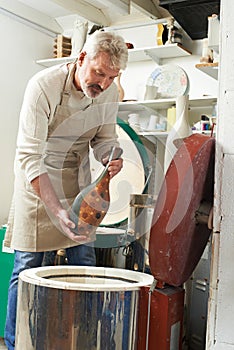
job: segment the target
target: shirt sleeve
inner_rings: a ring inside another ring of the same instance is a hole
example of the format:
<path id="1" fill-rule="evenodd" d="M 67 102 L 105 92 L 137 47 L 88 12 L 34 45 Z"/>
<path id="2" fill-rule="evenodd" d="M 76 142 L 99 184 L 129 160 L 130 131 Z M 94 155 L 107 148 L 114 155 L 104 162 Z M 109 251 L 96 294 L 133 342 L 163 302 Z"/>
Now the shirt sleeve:
<path id="1" fill-rule="evenodd" d="M 46 172 L 43 162 L 43 158 L 48 132 L 48 124 L 50 113 L 50 107 L 48 101 L 39 84 L 38 81 L 30 80 L 26 88 L 23 102 L 20 115 L 19 129 L 17 141 L 17 145 L 16 158 L 20 163 L 21 168 L 25 171 L 25 175 L 29 182 L 41 174 Z"/>

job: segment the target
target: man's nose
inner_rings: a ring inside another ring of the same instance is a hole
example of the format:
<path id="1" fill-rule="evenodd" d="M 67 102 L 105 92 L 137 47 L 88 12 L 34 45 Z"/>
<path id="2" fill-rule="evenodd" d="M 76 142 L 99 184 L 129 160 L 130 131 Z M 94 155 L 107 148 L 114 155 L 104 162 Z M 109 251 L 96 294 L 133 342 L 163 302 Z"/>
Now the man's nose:
<path id="1" fill-rule="evenodd" d="M 108 77 L 104 77 L 105 78 L 101 78 L 103 79 L 101 80 L 99 85 L 100 85 L 103 90 L 107 89 L 111 83 L 110 79 Z"/>

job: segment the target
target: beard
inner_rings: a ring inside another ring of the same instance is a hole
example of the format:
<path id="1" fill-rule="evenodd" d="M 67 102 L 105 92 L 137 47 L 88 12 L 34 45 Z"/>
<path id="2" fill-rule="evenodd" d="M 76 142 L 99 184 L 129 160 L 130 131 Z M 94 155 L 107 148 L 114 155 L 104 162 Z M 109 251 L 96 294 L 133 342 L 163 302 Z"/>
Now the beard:
<path id="1" fill-rule="evenodd" d="M 100 95 L 103 91 L 103 90 L 100 85 L 96 84 L 86 84 L 84 80 L 83 81 L 82 76 L 83 75 L 79 74 L 80 85 L 83 92 L 88 98 L 94 99 L 100 96 Z"/>

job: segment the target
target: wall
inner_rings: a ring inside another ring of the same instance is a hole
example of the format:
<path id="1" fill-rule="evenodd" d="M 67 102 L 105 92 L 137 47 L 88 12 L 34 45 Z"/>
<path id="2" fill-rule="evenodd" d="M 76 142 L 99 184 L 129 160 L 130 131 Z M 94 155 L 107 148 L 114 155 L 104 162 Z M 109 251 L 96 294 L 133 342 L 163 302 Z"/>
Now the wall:
<path id="1" fill-rule="evenodd" d="M 13 189 L 14 174 L 13 173 L 13 165 L 15 150 L 19 115 L 25 87 L 28 80 L 34 73 L 43 68 L 34 62 L 40 58 L 47 57 L 52 54 L 52 37 L 15 20 L 15 19 L 0 13 L 0 38 L 1 46 L 0 85 L 1 107 L 0 120 L 1 126 L 0 149 L 1 168 L 0 183 L 0 192 L 1 196 L 0 211 L 0 225 L 5 224 L 7 220 Z"/>
<path id="2" fill-rule="evenodd" d="M 221 1 L 221 52 L 219 85 L 218 124 L 216 159 L 215 205 L 213 245 L 213 253 L 212 260 L 210 297 L 207 345 L 207 350 L 234 350 L 234 344 L 233 321 L 234 309 L 233 296 L 234 280 L 233 267 L 234 245 L 234 231 L 233 227 L 234 217 L 233 205 L 234 191 L 234 179 L 233 175 L 234 167 L 234 140 L 233 136 L 234 124 L 233 112 L 234 108 L 234 76 L 233 72 L 234 62 L 234 51 L 233 47 L 234 37 L 233 18 L 234 14 L 234 2 Z"/>

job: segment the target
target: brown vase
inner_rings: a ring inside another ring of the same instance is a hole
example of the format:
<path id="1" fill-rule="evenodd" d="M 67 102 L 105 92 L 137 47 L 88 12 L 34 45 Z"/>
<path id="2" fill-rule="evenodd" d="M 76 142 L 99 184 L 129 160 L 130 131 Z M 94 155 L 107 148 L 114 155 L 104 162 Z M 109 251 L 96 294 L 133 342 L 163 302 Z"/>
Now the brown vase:
<path id="1" fill-rule="evenodd" d="M 76 234 L 80 234 L 92 238 L 92 236 L 101 222 L 104 218 L 109 208 L 110 202 L 109 186 L 110 178 L 108 170 L 109 164 L 112 159 L 116 159 L 120 157 L 122 153 L 122 149 L 113 147 L 109 157 L 108 163 L 106 164 L 104 169 L 97 179 L 81 191 L 76 197 L 72 205 L 72 210 L 70 214 L 71 220 L 76 224 L 76 228 L 72 231 Z"/>

